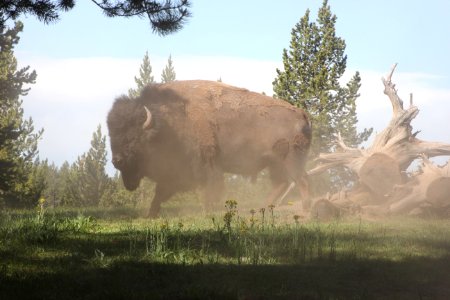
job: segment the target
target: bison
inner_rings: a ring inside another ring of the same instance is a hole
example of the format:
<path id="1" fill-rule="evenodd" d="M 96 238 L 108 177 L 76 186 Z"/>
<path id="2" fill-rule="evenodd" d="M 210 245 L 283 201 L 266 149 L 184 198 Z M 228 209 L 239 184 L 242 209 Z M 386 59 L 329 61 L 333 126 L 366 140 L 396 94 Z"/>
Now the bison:
<path id="1" fill-rule="evenodd" d="M 239 174 L 255 178 L 262 169 L 268 168 L 273 186 L 272 192 L 267 196 L 266 203 L 271 205 L 297 183 L 303 196 L 307 197 L 307 181 L 304 167 L 311 140 L 311 125 L 305 112 L 281 100 L 218 82 L 196 80 L 194 81 L 178 81 L 162 84 L 152 84 L 146 87 L 137 98 L 122 96 L 116 99 L 108 115 L 107 121 L 112 153 L 112 163 L 121 173 L 124 185 L 129 190 L 135 190 L 143 177 L 147 177 L 156 183 L 155 195 L 148 213 L 152 217 L 158 215 L 161 203 L 167 200 L 176 193 L 202 187 L 204 191 L 205 203 L 210 204 L 219 197 L 224 185 L 224 173 Z"/>

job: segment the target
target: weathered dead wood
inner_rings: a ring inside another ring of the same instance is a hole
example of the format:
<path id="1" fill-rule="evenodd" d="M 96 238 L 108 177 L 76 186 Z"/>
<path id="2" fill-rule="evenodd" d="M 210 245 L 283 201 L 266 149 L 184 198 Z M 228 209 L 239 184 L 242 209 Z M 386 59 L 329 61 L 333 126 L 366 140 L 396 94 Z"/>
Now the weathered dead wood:
<path id="1" fill-rule="evenodd" d="M 381 199 L 391 191 L 394 186 L 402 183 L 403 181 L 400 168 L 397 162 L 388 155 L 380 152 L 377 152 L 367 158 L 359 172 L 359 181 L 371 190 L 371 192 L 378 196 L 377 198 Z"/>
<path id="2" fill-rule="evenodd" d="M 395 85 L 392 81 L 392 76 L 397 64 L 394 64 L 386 79 L 382 78 L 384 86 L 384 92 L 388 97 L 392 105 L 393 113 L 392 117 L 387 127 L 375 137 L 374 141 L 371 146 L 366 149 L 353 148 L 347 146 L 340 135 L 337 136 L 336 144 L 340 150 L 333 153 L 321 153 L 316 160 L 319 164 L 309 171 L 307 175 L 314 175 L 319 174 L 331 168 L 339 166 L 345 166 L 354 172 L 370 189 L 376 193 L 385 195 L 395 184 L 398 184 L 401 177 L 400 172 L 404 172 L 412 162 L 422 154 L 424 154 L 428 157 L 432 157 L 444 155 L 450 155 L 450 144 L 444 143 L 423 141 L 415 137 L 419 132 L 412 132 L 411 121 L 416 117 L 419 112 L 418 108 L 412 104 L 412 96 L 410 99 L 410 108 L 404 109 L 403 102 L 398 95 Z M 372 178 L 368 170 L 373 170 L 373 165 L 379 160 L 385 161 L 390 160 L 396 166 L 390 167 L 380 163 L 380 166 L 384 166 L 385 170 L 381 167 L 377 170 L 372 172 L 374 176 Z M 399 172 L 395 171 L 398 165 Z M 384 178 L 387 180 L 379 180 Z"/>
<path id="3" fill-rule="evenodd" d="M 323 221 L 327 221 L 341 217 L 343 214 L 343 209 L 341 208 L 337 205 L 326 199 L 319 199 L 313 203 L 310 213 L 310 218 L 319 220 Z"/>
<path id="4" fill-rule="evenodd" d="M 437 156 L 450 155 L 450 144 L 445 143 L 424 141 L 417 138 L 419 131 L 413 132 L 411 122 L 418 115 L 419 110 L 413 103 L 411 93 L 409 107 L 405 109 L 392 80 L 392 76 L 396 67 L 396 63 L 387 76 L 381 79 L 384 85 L 384 92 L 391 102 L 393 114 L 389 123 L 385 129 L 375 136 L 373 143 L 367 149 L 348 147 L 338 133 L 336 140 L 337 151 L 332 153 L 321 153 L 316 160 L 319 164 L 307 173 L 311 175 L 319 174 L 331 168 L 344 165 L 358 176 L 359 182 L 356 189 L 345 192 L 344 198 L 340 193 L 315 201 L 310 214 L 320 219 L 326 219 L 348 213 L 357 213 L 375 216 L 380 216 L 388 214 L 420 214 L 424 212 L 442 213 L 448 214 L 450 210 L 450 161 L 443 167 L 436 166 L 427 158 Z M 422 158 L 423 165 L 420 172 L 407 176 L 406 170 L 413 161 L 418 158 Z"/>
<path id="5" fill-rule="evenodd" d="M 392 189 L 389 194 L 383 195 L 377 195 L 367 190 L 367 186 L 360 185 L 350 190 L 341 191 L 332 195 L 327 194 L 327 197 L 317 198 L 314 202 L 309 217 L 321 220 L 328 220 L 337 217 L 357 214 L 369 218 L 377 218 L 389 215 L 409 215 L 427 217 L 450 217 L 450 159 L 446 165 L 440 167 L 433 164 L 426 156 L 422 155 L 422 166 L 420 170 L 415 172 L 404 184 L 396 184 Z"/>
<path id="6" fill-rule="evenodd" d="M 392 196 L 391 203 L 389 207 L 389 212 L 393 214 L 404 214 L 409 213 L 420 206 L 426 203 L 432 207 L 437 208 L 442 208 L 450 206 L 450 160 L 445 166 L 439 167 L 435 165 L 423 154 L 421 172 L 413 177 L 413 179 L 407 183 L 396 187 L 396 193 Z"/>

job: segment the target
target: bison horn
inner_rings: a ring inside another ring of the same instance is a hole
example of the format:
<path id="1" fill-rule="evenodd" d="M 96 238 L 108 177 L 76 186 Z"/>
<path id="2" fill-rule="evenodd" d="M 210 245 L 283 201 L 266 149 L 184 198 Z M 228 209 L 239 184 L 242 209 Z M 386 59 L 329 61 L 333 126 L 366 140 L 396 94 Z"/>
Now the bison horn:
<path id="1" fill-rule="evenodd" d="M 146 119 L 144 123 L 143 124 L 142 128 L 145 129 L 149 127 L 151 123 L 152 115 L 149 109 L 145 106 L 144 107 L 146 114 Z"/>

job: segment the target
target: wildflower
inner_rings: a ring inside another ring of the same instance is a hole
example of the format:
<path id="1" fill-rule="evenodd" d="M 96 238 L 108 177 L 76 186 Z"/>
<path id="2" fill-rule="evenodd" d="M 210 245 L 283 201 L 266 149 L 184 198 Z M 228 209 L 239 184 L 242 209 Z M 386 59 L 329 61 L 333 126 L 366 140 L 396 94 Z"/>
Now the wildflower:
<path id="1" fill-rule="evenodd" d="M 262 221 L 261 222 L 263 227 L 264 227 L 265 213 L 265 208 L 262 208 L 261 207 L 260 212 L 262 216 Z"/>
<path id="2" fill-rule="evenodd" d="M 45 206 L 44 208 L 45 203 L 45 199 L 46 198 L 42 197 L 38 200 L 38 204 L 36 208 L 37 209 L 38 219 L 43 219 L 45 212 Z"/>
<path id="3" fill-rule="evenodd" d="M 246 224 L 245 220 L 241 220 L 240 227 L 240 231 L 241 233 L 245 233 L 248 229 L 247 222 Z"/>
<path id="4" fill-rule="evenodd" d="M 253 209 L 250 210 L 251 215 L 250 222 L 252 228 L 254 227 L 256 220 L 254 216 L 255 216 L 256 211 Z"/>
<path id="5" fill-rule="evenodd" d="M 231 211 L 236 209 L 237 207 L 237 201 L 233 199 L 230 199 L 225 202 L 225 206 L 227 209 L 227 210 Z"/>
<path id="6" fill-rule="evenodd" d="M 226 212 L 223 219 L 224 219 L 225 224 L 226 222 L 227 227 L 230 226 L 232 220 L 234 215 L 234 213 L 230 212 Z"/>
<path id="7" fill-rule="evenodd" d="M 169 226 L 168 222 L 169 221 L 165 220 L 160 224 L 160 229 L 163 230 L 167 230 Z"/>
<path id="8" fill-rule="evenodd" d="M 276 205 L 272 204 L 268 206 L 269 208 L 271 219 L 271 226 L 274 227 L 274 210 L 275 206 Z"/>
<path id="9" fill-rule="evenodd" d="M 38 202 L 40 206 L 44 205 L 46 201 L 44 197 L 41 197 L 38 201 Z"/>

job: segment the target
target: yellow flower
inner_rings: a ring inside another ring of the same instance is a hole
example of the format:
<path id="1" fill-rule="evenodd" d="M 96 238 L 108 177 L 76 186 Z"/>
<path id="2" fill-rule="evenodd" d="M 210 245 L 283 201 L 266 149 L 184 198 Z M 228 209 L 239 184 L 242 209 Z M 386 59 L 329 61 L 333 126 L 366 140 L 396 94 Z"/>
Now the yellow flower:
<path id="1" fill-rule="evenodd" d="M 168 229 L 169 225 L 167 221 L 168 220 L 164 220 L 160 225 L 160 229 L 163 230 L 164 230 Z"/>
<path id="2" fill-rule="evenodd" d="M 41 197 L 38 201 L 39 204 L 42 205 L 46 202 L 45 198 L 43 197 Z"/>

